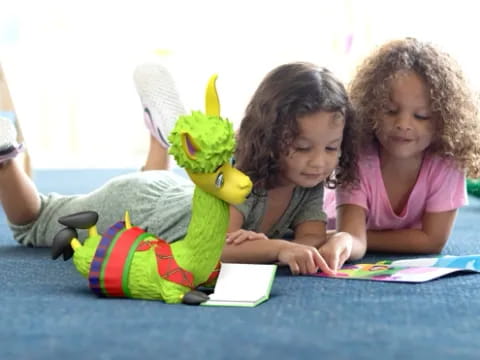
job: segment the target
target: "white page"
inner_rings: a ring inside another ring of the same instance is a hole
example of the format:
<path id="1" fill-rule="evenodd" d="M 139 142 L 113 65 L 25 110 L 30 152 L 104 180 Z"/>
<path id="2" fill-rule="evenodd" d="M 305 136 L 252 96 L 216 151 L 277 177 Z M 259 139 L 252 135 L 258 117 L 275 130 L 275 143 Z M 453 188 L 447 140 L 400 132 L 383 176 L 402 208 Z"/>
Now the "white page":
<path id="1" fill-rule="evenodd" d="M 209 295 L 211 301 L 227 301 L 250 302 L 255 302 L 269 294 L 270 288 L 276 265 L 254 264 L 242 264 L 222 263 L 220 273 L 213 294 Z"/>

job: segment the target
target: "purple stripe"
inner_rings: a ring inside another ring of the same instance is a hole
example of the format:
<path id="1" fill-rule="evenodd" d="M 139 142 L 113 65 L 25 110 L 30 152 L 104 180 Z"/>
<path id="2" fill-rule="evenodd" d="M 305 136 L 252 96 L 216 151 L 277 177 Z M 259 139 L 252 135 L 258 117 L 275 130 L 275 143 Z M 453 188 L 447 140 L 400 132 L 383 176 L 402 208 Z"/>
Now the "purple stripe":
<path id="1" fill-rule="evenodd" d="M 104 260 L 104 258 L 113 238 L 114 238 L 117 233 L 125 228 L 125 221 L 119 221 L 106 230 L 103 234 L 99 244 L 97 247 L 94 257 L 90 266 L 89 278 L 89 285 L 91 289 L 96 295 L 101 296 L 105 296 L 102 289 L 100 285 L 100 277 L 99 279 L 102 264 Z"/>

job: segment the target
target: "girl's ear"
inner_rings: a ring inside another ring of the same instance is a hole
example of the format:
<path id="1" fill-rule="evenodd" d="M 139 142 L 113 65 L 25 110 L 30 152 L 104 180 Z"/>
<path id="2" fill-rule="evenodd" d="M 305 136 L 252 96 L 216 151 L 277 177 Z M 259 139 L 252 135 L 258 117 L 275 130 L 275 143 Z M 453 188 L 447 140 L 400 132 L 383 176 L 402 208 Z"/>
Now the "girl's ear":
<path id="1" fill-rule="evenodd" d="M 187 157 L 193 160 L 196 158 L 196 155 L 199 150 L 199 148 L 190 134 L 185 132 L 181 134 L 182 144 L 183 151 L 184 151 Z"/>

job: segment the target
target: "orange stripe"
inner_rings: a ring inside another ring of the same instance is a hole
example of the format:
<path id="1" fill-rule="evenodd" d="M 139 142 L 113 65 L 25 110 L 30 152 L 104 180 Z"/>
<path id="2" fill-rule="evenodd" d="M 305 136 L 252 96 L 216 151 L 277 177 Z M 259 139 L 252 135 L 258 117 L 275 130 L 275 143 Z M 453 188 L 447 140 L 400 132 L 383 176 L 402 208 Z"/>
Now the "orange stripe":
<path id="1" fill-rule="evenodd" d="M 194 279 L 193 274 L 183 269 L 178 265 L 173 256 L 170 245 L 163 241 L 159 241 L 155 249 L 156 254 L 157 258 L 157 271 L 161 277 L 167 280 L 190 288 L 194 288 Z"/>

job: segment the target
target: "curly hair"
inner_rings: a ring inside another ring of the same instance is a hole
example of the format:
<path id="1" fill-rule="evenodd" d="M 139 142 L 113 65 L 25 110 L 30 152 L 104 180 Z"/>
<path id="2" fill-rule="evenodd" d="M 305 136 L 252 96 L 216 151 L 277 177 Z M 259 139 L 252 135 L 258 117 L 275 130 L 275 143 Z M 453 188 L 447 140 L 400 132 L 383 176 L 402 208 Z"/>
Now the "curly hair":
<path id="1" fill-rule="evenodd" d="M 342 83 L 336 79 L 329 70 L 304 62 L 297 62 L 282 65 L 269 72 L 258 87 L 248 105 L 237 136 L 236 161 L 236 166 L 250 177 L 254 185 L 254 189 L 271 189 L 279 185 L 280 177 L 280 157 L 288 153 L 294 141 L 299 134 L 297 119 L 320 111 L 335 112 L 340 112 L 344 118 L 345 122 L 341 147 L 341 155 L 336 169 L 325 181 L 326 186 L 333 188 L 338 184 L 344 182 L 353 182 L 356 178 L 356 153 L 355 149 L 353 113 L 346 90 Z"/>
<path id="2" fill-rule="evenodd" d="M 423 79 L 429 89 L 431 100 L 431 110 L 436 120 L 436 136 L 429 148 L 430 152 L 439 156 L 453 158 L 459 168 L 465 171 L 468 176 L 476 177 L 480 175 L 480 144 L 478 140 L 480 136 L 480 129 L 478 99 L 471 89 L 457 62 L 448 54 L 429 43 L 412 38 L 391 41 L 380 47 L 362 62 L 358 68 L 355 76 L 349 86 L 349 95 L 360 127 L 365 129 L 360 135 L 359 144 L 362 148 L 375 141 L 374 132 L 382 115 L 387 107 L 387 103 L 389 99 L 391 82 L 401 71 L 412 71 Z"/>

